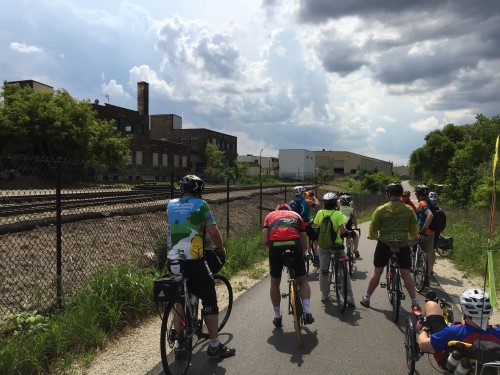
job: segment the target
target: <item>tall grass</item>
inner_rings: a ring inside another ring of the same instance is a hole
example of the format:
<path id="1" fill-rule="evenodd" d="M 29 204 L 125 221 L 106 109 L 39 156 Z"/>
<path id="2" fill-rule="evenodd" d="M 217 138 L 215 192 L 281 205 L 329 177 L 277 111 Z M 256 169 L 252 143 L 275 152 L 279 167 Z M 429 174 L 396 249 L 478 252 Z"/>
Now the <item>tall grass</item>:
<path id="1" fill-rule="evenodd" d="M 444 207 L 447 217 L 447 225 L 445 234 L 454 238 L 454 250 L 451 256 L 451 259 L 458 269 L 464 272 L 465 276 L 475 276 L 483 279 L 487 279 L 486 265 L 487 263 L 487 249 L 490 248 L 493 253 L 493 264 L 495 279 L 499 284 L 500 276 L 500 234 L 498 231 L 500 228 L 500 224 L 495 224 L 492 240 L 488 245 L 489 229 L 490 211 L 485 209 L 462 209 L 450 207 Z M 497 298 L 500 297 L 500 293 L 497 294 Z M 500 292 L 500 287 L 496 290 Z"/>
<path id="2" fill-rule="evenodd" d="M 149 273 L 137 269 L 133 266 L 128 264 L 114 266 L 98 275 L 94 281 L 67 306 L 64 312 L 55 313 L 48 317 L 46 328 L 31 333 L 25 332 L 5 337 L 0 344 L 0 374 L 38 374 L 45 373 L 59 359 L 65 359 L 76 353 L 84 353 L 94 350 L 105 342 L 109 336 L 114 334 L 126 325 L 139 320 L 153 311 L 153 307 L 151 295 L 154 277 Z M 67 360 L 61 362 L 67 364 Z"/>

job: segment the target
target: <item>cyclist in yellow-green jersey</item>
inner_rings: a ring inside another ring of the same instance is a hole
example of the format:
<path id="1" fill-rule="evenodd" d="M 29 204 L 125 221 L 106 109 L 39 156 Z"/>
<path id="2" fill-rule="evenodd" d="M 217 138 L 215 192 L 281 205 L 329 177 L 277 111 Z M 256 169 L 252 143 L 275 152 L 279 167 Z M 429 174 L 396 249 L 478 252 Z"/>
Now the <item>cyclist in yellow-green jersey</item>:
<path id="1" fill-rule="evenodd" d="M 386 186 L 386 191 L 389 202 L 378 207 L 373 213 L 368 233 L 368 239 L 378 240 L 374 256 L 374 269 L 370 278 L 366 294 L 360 302 L 364 307 L 370 307 L 370 297 L 378 285 L 382 274 L 391 256 L 390 245 L 390 240 L 395 239 L 400 239 L 402 247 L 397 255 L 401 275 L 407 290 L 412 300 L 412 311 L 416 314 L 421 311 L 416 298 L 415 285 L 409 269 L 411 264 L 410 257 L 410 250 L 407 243 L 418 235 L 418 227 L 415 213 L 411 208 L 401 201 L 401 197 L 403 193 L 403 186 L 399 183 L 392 183 Z"/>

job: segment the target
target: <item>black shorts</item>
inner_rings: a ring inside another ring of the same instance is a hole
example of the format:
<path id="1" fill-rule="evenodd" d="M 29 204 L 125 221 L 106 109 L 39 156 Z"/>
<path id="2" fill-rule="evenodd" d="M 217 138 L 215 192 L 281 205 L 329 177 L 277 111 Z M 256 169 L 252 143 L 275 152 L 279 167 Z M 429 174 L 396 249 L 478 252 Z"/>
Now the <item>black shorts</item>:
<path id="1" fill-rule="evenodd" d="M 185 271 L 188 278 L 187 284 L 190 291 L 200 298 L 202 301 L 203 307 L 212 308 L 217 307 L 217 300 L 214 280 L 209 270 L 208 266 L 204 260 L 191 260 L 184 262 Z"/>
<path id="2" fill-rule="evenodd" d="M 431 334 L 435 333 L 445 328 L 447 325 L 443 316 L 441 315 L 430 315 L 426 317 L 427 326 L 429 327 Z"/>
<path id="3" fill-rule="evenodd" d="M 317 229 L 314 228 L 309 225 L 306 228 L 306 233 L 308 237 L 311 241 L 316 241 L 318 236 Z"/>
<path id="4" fill-rule="evenodd" d="M 294 245 L 282 246 L 277 246 L 271 245 L 269 252 L 269 257 L 270 271 L 271 277 L 276 278 L 281 278 L 283 267 L 283 257 L 282 255 L 285 250 L 290 249 L 294 251 L 294 264 L 295 276 L 298 277 L 305 276 L 306 272 L 304 258 L 304 254 L 297 240 Z"/>
<path id="5" fill-rule="evenodd" d="M 376 247 L 374 255 L 374 259 L 373 263 L 375 267 L 383 268 L 387 265 L 391 255 L 390 246 L 386 244 L 379 240 Z M 398 256 L 398 262 L 401 269 L 409 269 L 411 265 L 410 251 L 409 247 L 402 247 L 399 252 L 397 256 Z"/>

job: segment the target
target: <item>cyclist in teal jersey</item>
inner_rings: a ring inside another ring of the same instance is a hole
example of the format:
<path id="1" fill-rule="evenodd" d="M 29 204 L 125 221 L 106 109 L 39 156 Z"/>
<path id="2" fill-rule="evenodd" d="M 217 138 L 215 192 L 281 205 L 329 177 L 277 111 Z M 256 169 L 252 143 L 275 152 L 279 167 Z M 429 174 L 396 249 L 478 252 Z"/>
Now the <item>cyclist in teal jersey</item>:
<path id="1" fill-rule="evenodd" d="M 186 274 L 189 280 L 188 284 L 189 290 L 199 297 L 203 304 L 203 312 L 209 335 L 209 343 L 207 351 L 208 356 L 223 358 L 235 355 L 235 350 L 221 343 L 218 337 L 218 310 L 215 284 L 204 257 L 205 234 L 208 232 L 212 241 L 217 248 L 216 254 L 221 257 L 226 257 L 226 252 L 223 245 L 222 238 L 214 217 L 207 202 L 201 198 L 204 187 L 204 181 L 195 175 L 187 175 L 180 180 L 181 194 L 180 198 L 170 200 L 167 204 L 167 245 L 168 249 L 167 258 L 171 260 L 182 258 L 186 260 L 184 264 Z M 176 353 L 177 356 L 183 353 Z"/>

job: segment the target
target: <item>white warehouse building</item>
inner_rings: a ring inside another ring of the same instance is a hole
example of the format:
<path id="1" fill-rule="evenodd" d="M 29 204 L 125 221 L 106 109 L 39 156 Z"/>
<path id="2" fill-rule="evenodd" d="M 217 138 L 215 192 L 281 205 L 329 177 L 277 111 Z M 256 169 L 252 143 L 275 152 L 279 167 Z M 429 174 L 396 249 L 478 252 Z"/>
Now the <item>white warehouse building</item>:
<path id="1" fill-rule="evenodd" d="M 315 174 L 315 152 L 303 149 L 279 149 L 279 178 L 286 178 L 298 180 L 304 180 L 310 178 L 314 178 Z"/>

